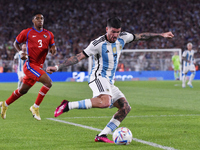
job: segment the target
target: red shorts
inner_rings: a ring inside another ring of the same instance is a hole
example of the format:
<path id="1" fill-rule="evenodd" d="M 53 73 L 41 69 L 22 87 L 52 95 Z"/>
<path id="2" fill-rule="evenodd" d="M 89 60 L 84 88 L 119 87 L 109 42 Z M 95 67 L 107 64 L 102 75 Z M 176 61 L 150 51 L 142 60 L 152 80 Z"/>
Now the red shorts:
<path id="1" fill-rule="evenodd" d="M 33 86 L 38 80 L 39 82 L 40 77 L 44 74 L 46 73 L 42 68 L 41 66 L 36 65 L 32 63 L 30 63 L 26 61 L 23 67 L 23 70 L 25 75 L 23 79 L 23 83 L 29 85 L 29 86 Z"/>

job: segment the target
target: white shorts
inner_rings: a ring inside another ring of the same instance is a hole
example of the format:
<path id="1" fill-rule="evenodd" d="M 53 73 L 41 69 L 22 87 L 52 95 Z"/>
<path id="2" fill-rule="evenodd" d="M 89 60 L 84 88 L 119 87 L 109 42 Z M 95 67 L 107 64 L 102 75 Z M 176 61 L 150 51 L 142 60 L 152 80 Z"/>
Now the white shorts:
<path id="1" fill-rule="evenodd" d="M 195 67 L 195 65 L 193 64 L 187 66 L 183 66 L 183 72 L 185 75 L 188 71 L 192 71 L 192 72 L 196 70 Z"/>
<path id="2" fill-rule="evenodd" d="M 102 94 L 106 94 L 111 96 L 112 97 L 111 104 L 111 106 L 114 102 L 123 97 L 125 98 L 124 94 L 119 90 L 119 88 L 114 85 L 111 85 L 107 79 L 103 77 L 99 76 L 98 79 L 95 80 L 89 84 L 89 86 L 93 92 L 93 97 L 96 97 Z"/>
<path id="3" fill-rule="evenodd" d="M 22 79 L 25 75 L 23 71 L 19 71 L 17 72 L 18 78 L 19 80 L 22 76 Z"/>

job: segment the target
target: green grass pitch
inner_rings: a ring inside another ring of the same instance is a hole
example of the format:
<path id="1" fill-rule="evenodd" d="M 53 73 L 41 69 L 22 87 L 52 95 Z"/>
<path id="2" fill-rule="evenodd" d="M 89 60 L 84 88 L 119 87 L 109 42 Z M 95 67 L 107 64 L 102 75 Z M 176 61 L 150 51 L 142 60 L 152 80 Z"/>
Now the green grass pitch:
<path id="1" fill-rule="evenodd" d="M 83 150 L 87 149 L 92 150 L 122 150 L 158 150 L 163 149 L 196 150 L 200 148 L 200 92 L 200 81 L 194 81 L 193 83 L 194 89 L 187 87 L 183 89 L 180 81 L 131 81 L 119 82 L 119 81 L 115 83 L 125 95 L 131 106 L 132 110 L 121 124 L 120 126 L 128 127 L 132 132 L 133 138 L 160 145 L 161 147 L 150 144 L 146 144 L 139 142 L 133 140 L 130 145 L 125 146 L 105 143 L 98 143 L 94 142 L 94 137 L 100 132 L 89 129 L 60 122 L 47 119 L 50 118 L 54 118 L 54 110 L 60 103 L 64 99 L 72 101 L 80 100 L 92 97 L 92 93 L 87 83 L 65 82 L 55 82 L 50 90 L 47 94 L 40 106 L 40 115 L 42 119 L 40 122 L 34 119 L 29 111 L 30 106 L 33 104 L 42 85 L 41 83 L 37 83 L 32 87 L 28 93 L 16 101 L 8 107 L 6 119 L 4 120 L 0 117 L 0 149 L 5 150 L 60 150 L 64 149 L 71 150 Z M 88 110 L 73 110 L 63 114 L 56 119 L 63 121 L 87 126 L 102 130 L 117 110 L 116 108 L 108 109 L 110 108 L 102 109 L 93 108 Z M 17 83 L 0 83 L 0 89 L 1 101 L 6 100 L 17 87 Z M 112 139 L 112 135 L 108 135 L 109 139 Z"/>

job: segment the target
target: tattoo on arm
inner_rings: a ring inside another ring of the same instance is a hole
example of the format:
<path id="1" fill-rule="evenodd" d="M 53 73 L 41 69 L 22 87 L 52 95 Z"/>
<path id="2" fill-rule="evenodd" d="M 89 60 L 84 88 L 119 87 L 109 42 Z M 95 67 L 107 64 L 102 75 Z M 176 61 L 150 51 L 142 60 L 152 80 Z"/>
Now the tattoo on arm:
<path id="1" fill-rule="evenodd" d="M 160 33 L 142 33 L 140 34 L 136 34 L 136 40 L 147 40 L 151 38 L 158 37 L 162 36 L 161 35 Z"/>
<path id="2" fill-rule="evenodd" d="M 65 68 L 69 66 L 73 65 L 79 62 L 81 60 L 80 56 L 81 58 L 81 54 L 77 54 L 76 56 L 73 56 L 66 60 L 60 64 L 59 65 L 59 69 Z"/>
<path id="3" fill-rule="evenodd" d="M 114 118 L 120 121 L 121 123 L 125 117 L 126 117 L 129 112 L 130 112 L 131 108 L 129 104 L 125 98 L 123 98 L 119 99 L 118 101 L 115 101 L 119 104 L 117 104 L 119 108 L 119 110 L 115 113 Z"/>

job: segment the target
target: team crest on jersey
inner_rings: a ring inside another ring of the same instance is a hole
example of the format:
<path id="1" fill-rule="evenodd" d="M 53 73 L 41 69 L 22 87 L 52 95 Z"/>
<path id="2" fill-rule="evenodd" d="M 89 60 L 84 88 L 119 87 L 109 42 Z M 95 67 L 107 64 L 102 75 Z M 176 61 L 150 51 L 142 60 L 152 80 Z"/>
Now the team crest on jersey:
<path id="1" fill-rule="evenodd" d="M 116 47 L 113 47 L 113 53 L 116 53 Z"/>
<path id="2" fill-rule="evenodd" d="M 44 38 L 47 38 L 47 35 L 44 34 L 44 36 L 43 34 Z"/>
<path id="3" fill-rule="evenodd" d="M 122 50 L 122 45 L 120 43 L 120 50 Z"/>

